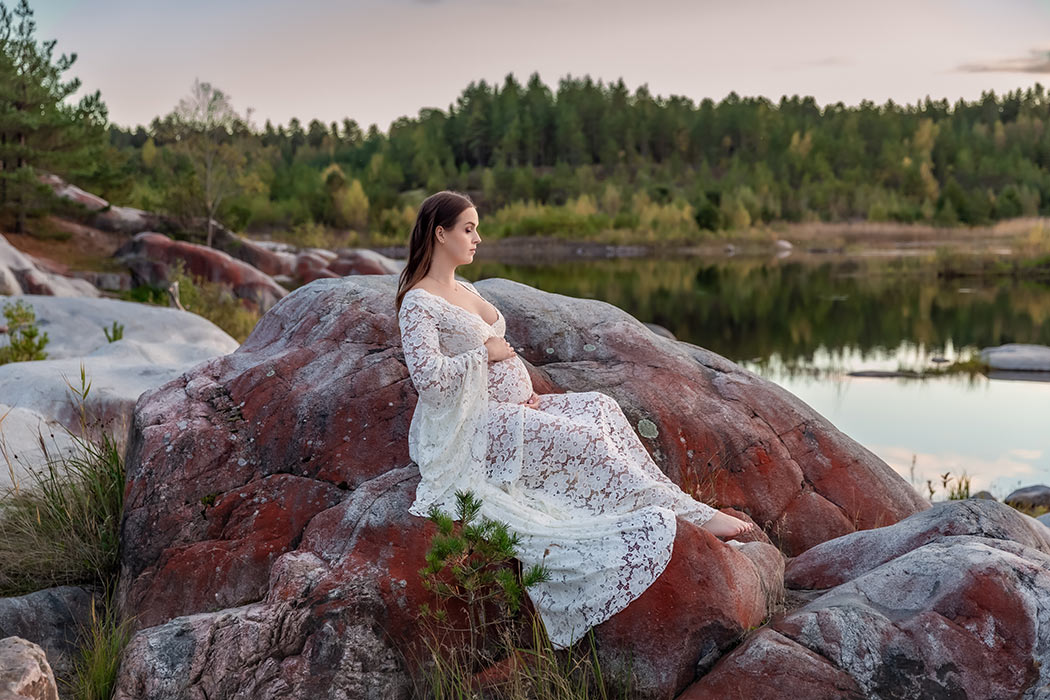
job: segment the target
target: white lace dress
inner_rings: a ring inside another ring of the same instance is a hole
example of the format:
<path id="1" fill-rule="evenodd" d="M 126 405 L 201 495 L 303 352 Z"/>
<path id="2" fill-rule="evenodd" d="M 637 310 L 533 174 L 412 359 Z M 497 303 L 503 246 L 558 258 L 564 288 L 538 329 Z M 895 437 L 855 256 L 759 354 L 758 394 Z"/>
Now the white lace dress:
<path id="1" fill-rule="evenodd" d="M 484 343 L 490 336 L 504 336 L 506 325 L 501 312 L 491 325 L 476 314 L 417 287 L 404 295 L 399 321 L 406 364 L 419 397 L 409 432 L 409 451 L 422 476 L 410 513 L 425 518 L 432 503 L 454 516 L 457 490 L 471 490 L 482 502 L 482 515 L 505 522 L 520 538 L 519 559 L 525 568 L 542 562 L 552 579 L 527 591 L 555 647 L 565 648 L 639 596 L 663 571 L 671 555 L 678 516 L 703 525 L 716 511 L 686 494 L 658 469 L 613 398 L 598 392 L 542 395 L 537 409 L 522 406 L 534 391 L 526 368 L 517 356 L 490 364 Z"/>

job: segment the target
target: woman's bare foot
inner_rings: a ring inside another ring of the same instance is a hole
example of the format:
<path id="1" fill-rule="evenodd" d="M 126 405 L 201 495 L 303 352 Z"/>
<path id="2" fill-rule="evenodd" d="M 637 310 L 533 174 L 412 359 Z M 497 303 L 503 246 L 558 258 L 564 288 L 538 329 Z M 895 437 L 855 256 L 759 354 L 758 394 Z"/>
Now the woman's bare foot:
<path id="1" fill-rule="evenodd" d="M 752 523 L 744 521 L 738 518 L 717 511 L 717 513 L 701 526 L 719 537 L 731 537 L 754 531 L 755 527 Z"/>

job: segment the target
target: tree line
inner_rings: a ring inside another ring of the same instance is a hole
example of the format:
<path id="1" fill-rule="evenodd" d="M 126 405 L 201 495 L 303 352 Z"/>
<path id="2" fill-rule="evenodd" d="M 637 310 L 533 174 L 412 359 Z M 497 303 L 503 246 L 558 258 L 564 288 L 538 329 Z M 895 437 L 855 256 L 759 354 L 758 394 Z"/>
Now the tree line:
<path id="1" fill-rule="evenodd" d="M 534 73 L 523 83 L 511 73 L 499 84 L 472 81 L 447 109 L 422 109 L 417 116 L 398 118 L 385 133 L 374 124 L 364 129 L 354 120 L 254 124 L 249 113 L 238 113 L 222 89 L 199 81 L 172 111 L 134 129 L 105 123 L 105 108 L 97 94 L 73 109 L 63 101 L 78 85 L 54 80 L 73 63 L 51 60 L 53 42 L 7 41 L 0 21 L 0 72 L 36 45 L 41 72 L 18 73 L 59 114 L 35 142 L 35 155 L 11 147 L 32 128 L 25 104 L 0 80 L 0 186 L 28 167 L 75 173 L 79 183 L 118 203 L 211 222 L 214 218 L 236 230 L 298 233 L 303 239 L 327 230 L 404 240 L 419 202 L 427 193 L 451 187 L 473 195 L 497 235 L 525 233 L 587 237 L 605 230 L 660 230 L 684 237 L 778 221 L 889 221 L 975 226 L 1006 218 L 1044 214 L 1050 209 L 1050 100 L 1041 84 L 1000 95 L 988 91 L 974 101 L 920 100 L 913 104 L 818 105 L 812 97 L 742 97 L 733 93 L 720 100 L 654 96 L 644 84 L 631 92 L 623 83 L 566 76 L 552 89 Z M 91 145 L 91 157 L 59 159 L 43 156 L 57 143 Z M 0 192 L 5 207 L 13 207 L 10 193 Z M 16 12 L 32 15 L 25 0 Z M 75 109 L 91 117 L 69 118 Z"/>

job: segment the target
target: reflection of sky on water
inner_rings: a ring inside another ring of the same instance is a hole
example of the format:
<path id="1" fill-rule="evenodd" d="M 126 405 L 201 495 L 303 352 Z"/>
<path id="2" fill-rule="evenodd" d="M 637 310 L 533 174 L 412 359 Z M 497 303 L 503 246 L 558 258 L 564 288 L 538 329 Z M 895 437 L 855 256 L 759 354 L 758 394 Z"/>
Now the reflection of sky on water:
<path id="1" fill-rule="evenodd" d="M 943 498 L 940 475 L 950 471 L 954 475 L 965 473 L 972 477 L 971 491 L 989 490 L 1000 499 L 1016 487 L 1038 483 L 1050 484 L 1050 382 L 990 380 L 980 376 L 955 375 L 925 379 L 849 377 L 844 372 L 863 369 L 925 368 L 933 355 L 942 354 L 949 359 L 968 356 L 972 348 L 933 354 L 918 346 L 906 344 L 894 351 L 865 355 L 849 350 L 817 353 L 813 366 L 788 368 L 776 358 L 762 365 L 743 363 L 802 399 L 843 431 L 871 450 L 924 492 L 927 478 L 935 484 L 938 499 Z"/>

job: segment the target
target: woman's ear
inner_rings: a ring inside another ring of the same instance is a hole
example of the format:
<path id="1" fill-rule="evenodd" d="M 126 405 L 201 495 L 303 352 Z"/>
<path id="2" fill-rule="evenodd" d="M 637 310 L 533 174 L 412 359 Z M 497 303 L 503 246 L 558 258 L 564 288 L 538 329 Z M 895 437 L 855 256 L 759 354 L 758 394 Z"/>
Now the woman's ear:
<path id="1" fill-rule="evenodd" d="M 435 236 L 438 241 L 444 244 L 444 235 L 445 231 L 444 231 L 443 227 L 439 226 L 435 229 Z"/>

